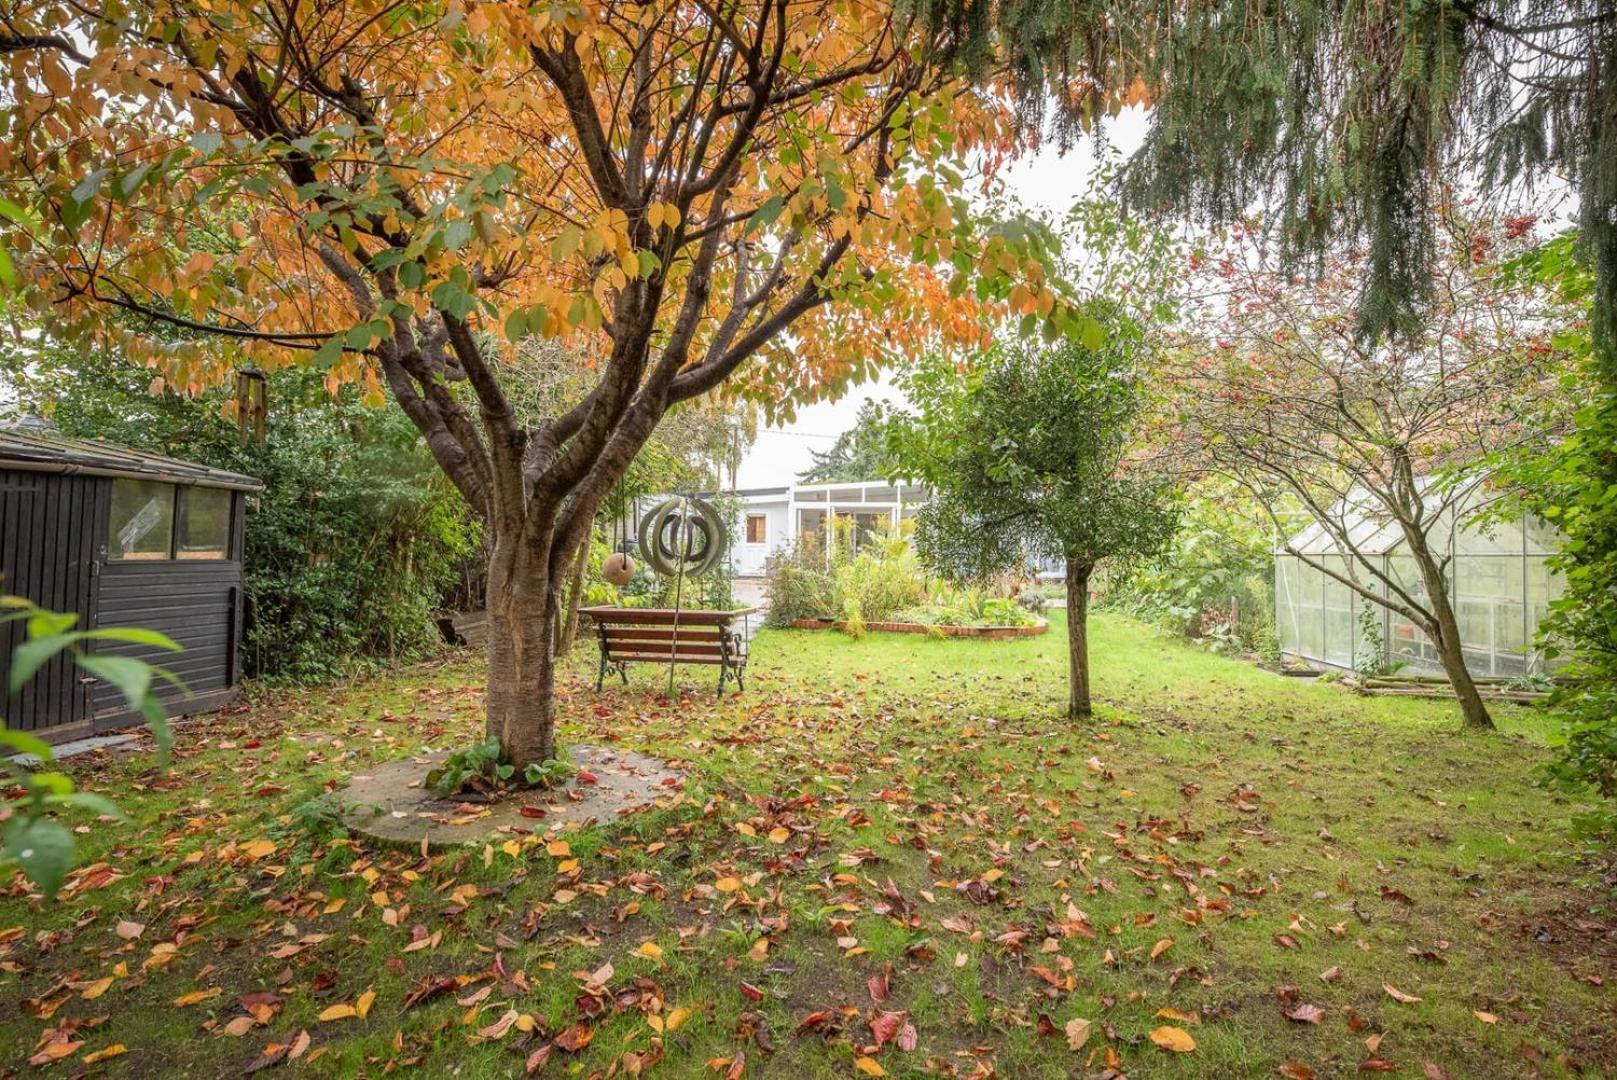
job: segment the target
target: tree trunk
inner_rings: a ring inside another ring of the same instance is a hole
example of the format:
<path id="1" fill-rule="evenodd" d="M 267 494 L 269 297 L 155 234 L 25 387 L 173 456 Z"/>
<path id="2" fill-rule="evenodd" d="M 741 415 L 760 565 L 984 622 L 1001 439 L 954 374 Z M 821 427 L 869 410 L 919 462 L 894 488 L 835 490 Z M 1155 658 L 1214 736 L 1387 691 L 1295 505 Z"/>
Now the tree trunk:
<path id="1" fill-rule="evenodd" d="M 1412 552 L 1422 572 L 1436 633 L 1429 633 L 1447 677 L 1459 703 L 1464 727 L 1468 729 L 1493 730 L 1495 726 L 1464 659 L 1461 634 L 1449 595 L 1445 578 L 1434 557 L 1420 545 L 1412 545 Z"/>
<path id="2" fill-rule="evenodd" d="M 566 597 L 566 604 L 561 613 L 560 627 L 555 648 L 555 656 L 564 656 L 570 651 L 576 640 L 584 581 L 589 562 L 593 537 L 593 529 L 591 535 L 581 544 L 573 565 Z"/>
<path id="3" fill-rule="evenodd" d="M 529 764 L 540 763 L 557 756 L 554 729 L 554 650 L 558 608 L 557 593 L 547 573 L 547 560 L 515 539 L 499 538 L 494 543 L 489 564 L 486 725 L 487 737 L 498 740 L 519 773 Z"/>
<path id="4" fill-rule="evenodd" d="M 1069 717 L 1076 719 L 1088 718 L 1092 715 L 1087 640 L 1087 621 L 1089 581 L 1094 565 L 1069 556 L 1066 561 L 1067 609 L 1069 655 Z"/>

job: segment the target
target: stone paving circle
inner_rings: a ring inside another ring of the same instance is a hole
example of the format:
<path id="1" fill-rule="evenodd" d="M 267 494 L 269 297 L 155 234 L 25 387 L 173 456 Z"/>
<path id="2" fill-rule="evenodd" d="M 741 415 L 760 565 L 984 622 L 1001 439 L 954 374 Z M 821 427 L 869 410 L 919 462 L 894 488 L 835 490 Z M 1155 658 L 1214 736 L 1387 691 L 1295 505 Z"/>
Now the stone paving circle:
<path id="1" fill-rule="evenodd" d="M 344 808 L 343 823 L 351 830 L 377 842 L 396 847 L 437 849 L 533 833 L 543 835 L 598 824 L 609 824 L 626 815 L 674 797 L 680 790 L 686 775 L 660 759 L 628 750 L 590 746 L 569 746 L 566 752 L 579 770 L 564 786 L 511 793 L 490 804 L 440 797 L 425 784 L 426 774 L 448 755 L 448 751 L 389 761 L 355 777 L 336 795 Z"/>

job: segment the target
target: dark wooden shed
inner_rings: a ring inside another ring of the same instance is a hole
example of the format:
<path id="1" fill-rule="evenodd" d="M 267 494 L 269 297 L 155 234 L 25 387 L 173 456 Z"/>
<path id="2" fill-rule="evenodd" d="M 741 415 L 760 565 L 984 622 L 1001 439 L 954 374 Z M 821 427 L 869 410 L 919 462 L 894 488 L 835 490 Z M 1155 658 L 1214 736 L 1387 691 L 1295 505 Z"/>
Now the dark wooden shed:
<path id="1" fill-rule="evenodd" d="M 234 699 L 239 681 L 238 649 L 242 615 L 242 560 L 246 495 L 263 488 L 254 478 L 94 441 L 67 439 L 34 420 L 0 430 L 0 592 L 22 596 L 47 609 L 79 613 L 79 627 L 136 626 L 163 632 L 185 648 L 180 654 L 126 646 L 95 646 L 157 662 L 184 680 L 190 696 L 162 682 L 160 692 L 171 715 L 212 711 Z M 114 689 L 86 676 L 62 656 L 44 667 L 20 692 L 5 699 L 2 714 L 7 725 L 57 743 L 138 722 Z M 12 651 L 24 636 L 21 624 L 0 625 L 0 694 L 4 691 Z"/>

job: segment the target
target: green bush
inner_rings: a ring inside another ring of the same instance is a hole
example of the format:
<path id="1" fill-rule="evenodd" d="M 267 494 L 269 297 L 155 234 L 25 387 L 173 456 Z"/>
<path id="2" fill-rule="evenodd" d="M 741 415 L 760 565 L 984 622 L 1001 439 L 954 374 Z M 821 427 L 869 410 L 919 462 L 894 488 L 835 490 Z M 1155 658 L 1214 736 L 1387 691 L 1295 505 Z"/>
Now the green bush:
<path id="1" fill-rule="evenodd" d="M 812 533 L 799 537 L 793 545 L 770 556 L 765 564 L 765 588 L 767 599 L 766 625 L 778 628 L 790 626 L 794 620 L 832 617 L 840 611 L 836 582 L 826 565 L 823 538 Z"/>
<path id="2" fill-rule="evenodd" d="M 1154 622 L 1172 633 L 1203 644 L 1215 652 L 1260 651 L 1273 636 L 1273 561 L 1271 537 L 1230 509 L 1226 500 L 1215 493 L 1203 493 L 1203 497 L 1188 499 L 1179 530 L 1167 553 L 1158 559 L 1130 566 L 1101 580 L 1100 606 Z"/>
<path id="3" fill-rule="evenodd" d="M 855 555 L 840 560 L 834 570 L 835 588 L 842 616 L 851 624 L 886 621 L 902 610 L 924 602 L 927 597 L 927 578 L 908 540 L 899 533 L 886 531 L 875 534 Z"/>

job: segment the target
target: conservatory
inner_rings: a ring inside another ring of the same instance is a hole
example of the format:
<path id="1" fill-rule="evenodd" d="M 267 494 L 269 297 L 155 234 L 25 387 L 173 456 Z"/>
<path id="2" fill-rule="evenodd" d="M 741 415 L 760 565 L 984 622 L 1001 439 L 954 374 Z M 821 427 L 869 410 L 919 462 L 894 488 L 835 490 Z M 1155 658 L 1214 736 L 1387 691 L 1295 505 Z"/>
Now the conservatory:
<path id="1" fill-rule="evenodd" d="M 1546 673 L 1546 658 L 1534 644 L 1539 624 L 1564 587 L 1560 577 L 1547 566 L 1547 557 L 1557 551 L 1558 533 L 1542 522 L 1530 517 L 1515 522 L 1482 524 L 1461 514 L 1459 527 L 1437 525 L 1432 532 L 1433 548 L 1450 554 L 1449 585 L 1468 666 L 1474 676 L 1508 678 Z M 1321 566 L 1348 576 L 1348 562 L 1328 531 L 1314 523 L 1276 551 L 1275 580 L 1276 627 L 1281 653 L 1317 665 L 1361 671 L 1374 668 L 1382 655 L 1393 669 L 1411 673 L 1442 674 L 1441 664 L 1429 638 L 1403 615 L 1369 601 L 1321 570 Z M 1348 514 L 1345 523 L 1351 548 L 1415 597 L 1425 596 L 1425 589 L 1398 524 L 1371 512 Z M 1384 588 L 1360 562 L 1356 579 L 1382 592 Z"/>

